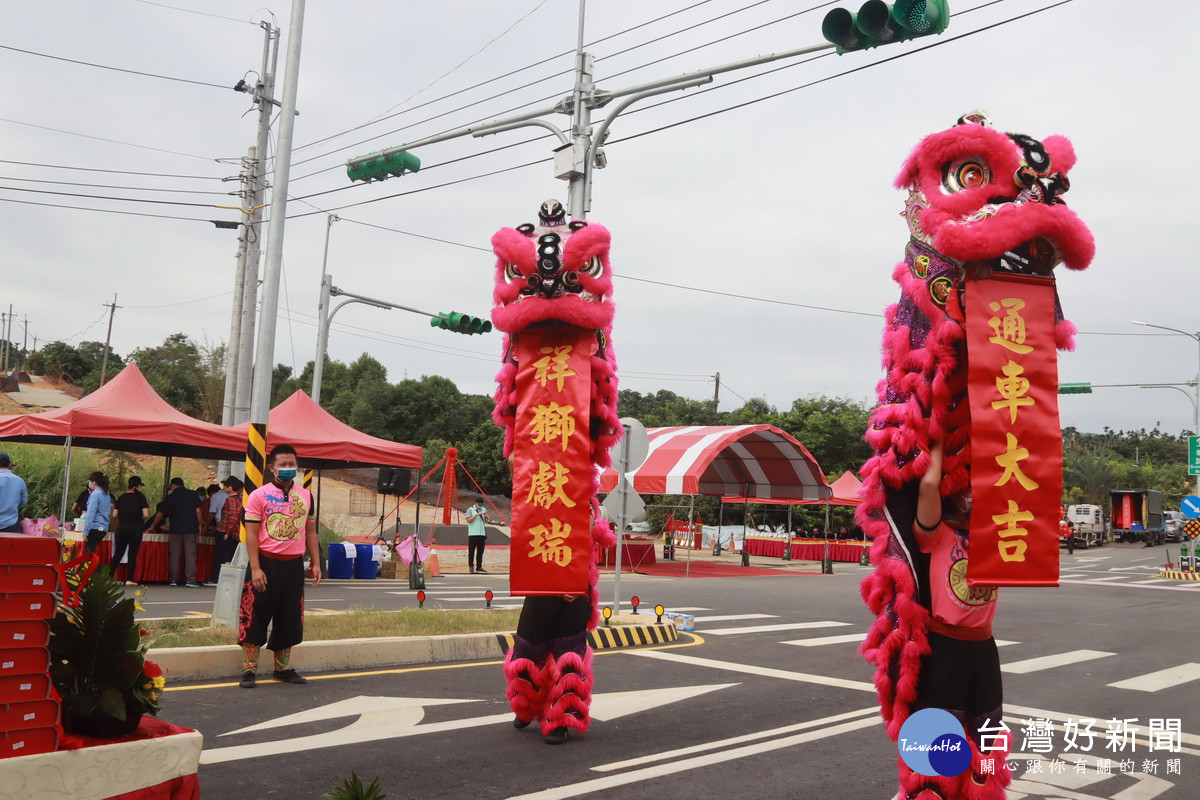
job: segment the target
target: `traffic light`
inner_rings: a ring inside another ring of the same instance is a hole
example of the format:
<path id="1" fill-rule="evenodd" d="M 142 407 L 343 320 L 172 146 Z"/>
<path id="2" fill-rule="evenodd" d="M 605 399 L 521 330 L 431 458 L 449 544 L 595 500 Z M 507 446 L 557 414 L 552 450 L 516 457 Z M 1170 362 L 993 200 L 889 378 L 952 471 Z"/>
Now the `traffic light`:
<path id="1" fill-rule="evenodd" d="M 362 157 L 347 166 L 347 175 L 353 181 L 362 180 L 366 182 L 381 181 L 393 176 L 398 177 L 407 172 L 417 172 L 420 168 L 420 159 L 412 153 L 405 151 L 384 155 L 385 150 Z"/>
<path id="2" fill-rule="evenodd" d="M 950 13 L 947 0 L 900 0 L 890 5 L 882 0 L 869 0 L 861 6 L 857 15 L 843 8 L 835 8 L 827 13 L 822 24 L 822 34 L 826 40 L 836 45 L 839 54 L 944 32 L 948 24 Z"/>
<path id="3" fill-rule="evenodd" d="M 1089 381 L 1080 383 L 1068 383 L 1060 384 L 1058 388 L 1058 394 L 1088 394 L 1092 393 L 1092 387 Z"/>
<path id="4" fill-rule="evenodd" d="M 431 327 L 436 327 L 469 335 L 486 333 L 492 331 L 492 325 L 490 321 L 456 312 L 447 312 L 431 317 L 430 322 Z"/>

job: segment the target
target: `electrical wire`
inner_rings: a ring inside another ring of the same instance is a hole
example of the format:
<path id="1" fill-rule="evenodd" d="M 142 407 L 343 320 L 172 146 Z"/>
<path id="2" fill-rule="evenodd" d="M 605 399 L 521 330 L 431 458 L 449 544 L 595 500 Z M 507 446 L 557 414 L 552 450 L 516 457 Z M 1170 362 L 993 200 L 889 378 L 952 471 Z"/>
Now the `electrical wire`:
<path id="1" fill-rule="evenodd" d="M 402 230 L 352 219 L 341 217 L 341 221 L 349 222 L 367 227 L 386 231 L 426 240 L 484 252 L 491 253 L 491 249 L 479 246 L 466 244 L 445 239 L 424 235 Z"/>
<path id="2" fill-rule="evenodd" d="M 24 192 L 88 199 L 113 200 L 127 202 L 207 208 L 215 208 L 214 204 L 197 203 L 177 201 L 158 200 L 143 198 L 127 198 L 103 195 L 63 192 L 49 190 L 25 188 L 0 185 L 0 190 Z"/>
<path id="3" fill-rule="evenodd" d="M 70 131 L 48 127 L 6 118 L 0 118 L 0 122 L 4 122 L 52 132 L 132 147 L 207 161 L 216 161 L 217 159 L 148 146 Z"/>
<path id="4" fill-rule="evenodd" d="M 111 209 L 84 207 L 69 205 L 47 203 L 0 197 L 0 202 L 6 202 L 36 206 L 74 210 L 80 210 L 131 216 L 180 220 L 212 224 L 213 220 L 170 215 L 152 214 L 140 212 L 126 211 Z"/>
<path id="5" fill-rule="evenodd" d="M 9 164 L 57 169 L 85 171 L 115 174 L 136 175 L 140 176 L 206 180 L 224 180 L 224 178 L 213 176 L 185 175 L 180 174 L 144 172 L 83 167 L 64 165 L 59 165 L 0 159 L 0 164 Z"/>
<path id="6" fill-rule="evenodd" d="M 228 90 L 233 87 L 213 83 L 169 76 L 116 67 L 47 54 L 6 45 L 0 44 L 0 49 L 16 52 L 79 65 L 87 66 L 129 74 L 191 84 L 206 86 Z"/>
<path id="7" fill-rule="evenodd" d="M 253 25 L 258 28 L 258 24 L 251 21 L 196 10 L 173 6 L 148 0 L 131 0 L 135 2 L 182 12 L 195 14 L 224 20 Z"/>
<path id="8" fill-rule="evenodd" d="M 0 176 L 0 180 L 68 186 L 75 186 L 91 188 L 102 188 L 133 191 L 193 194 L 199 194 L 225 197 L 238 194 L 238 192 L 213 192 L 201 190 L 175 189 L 101 184 L 83 183 L 67 181 L 60 181 L 32 178 L 21 178 L 10 176 Z"/>

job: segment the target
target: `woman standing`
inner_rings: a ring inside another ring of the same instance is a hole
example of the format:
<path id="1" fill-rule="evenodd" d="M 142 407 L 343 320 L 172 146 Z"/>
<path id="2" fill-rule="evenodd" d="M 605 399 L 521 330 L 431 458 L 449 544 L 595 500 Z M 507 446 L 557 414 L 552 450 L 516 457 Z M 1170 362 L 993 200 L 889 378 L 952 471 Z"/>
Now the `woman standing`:
<path id="1" fill-rule="evenodd" d="M 142 492 L 143 483 L 139 476 L 131 476 L 128 482 L 128 490 L 115 501 L 117 522 L 113 540 L 113 549 L 109 567 L 113 573 L 127 551 L 128 556 L 125 585 L 136 586 L 137 559 L 148 515 L 148 503 Z"/>
<path id="2" fill-rule="evenodd" d="M 88 483 L 89 493 L 84 528 L 87 532 L 87 538 L 85 552 L 94 553 L 108 533 L 112 508 L 112 502 L 109 492 L 109 478 L 104 474 L 96 470 L 89 476 Z"/>

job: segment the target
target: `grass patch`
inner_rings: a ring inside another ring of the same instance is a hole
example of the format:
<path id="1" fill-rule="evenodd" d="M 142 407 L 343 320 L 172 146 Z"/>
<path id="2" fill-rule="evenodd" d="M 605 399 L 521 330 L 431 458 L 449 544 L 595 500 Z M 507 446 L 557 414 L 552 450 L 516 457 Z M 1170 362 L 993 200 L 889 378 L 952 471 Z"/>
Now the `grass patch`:
<path id="1" fill-rule="evenodd" d="M 520 610 L 463 610 L 405 609 L 397 611 L 384 611 L 371 608 L 355 608 L 343 614 L 305 616 L 305 641 L 405 636 L 422 636 L 511 631 L 516 628 Z M 212 626 L 200 620 L 183 618 L 145 621 L 141 626 L 150 633 L 152 648 L 167 648 L 234 644 L 236 635 L 234 630 Z"/>

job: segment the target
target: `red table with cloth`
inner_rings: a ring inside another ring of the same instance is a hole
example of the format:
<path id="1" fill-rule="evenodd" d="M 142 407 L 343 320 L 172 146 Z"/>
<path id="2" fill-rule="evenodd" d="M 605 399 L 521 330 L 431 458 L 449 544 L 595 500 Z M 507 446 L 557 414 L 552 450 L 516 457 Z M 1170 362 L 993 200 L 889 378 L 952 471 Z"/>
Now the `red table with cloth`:
<path id="1" fill-rule="evenodd" d="M 622 553 L 621 558 L 622 568 L 633 570 L 644 564 L 651 565 L 656 563 L 655 540 L 650 540 L 639 538 L 631 538 L 627 536 L 622 540 Z M 616 548 L 615 543 L 598 554 L 597 562 L 600 566 L 616 568 Z"/>
<path id="2" fill-rule="evenodd" d="M 202 734 L 146 715 L 135 732 L 115 739 L 99 739 L 65 734 L 59 750 L 48 753 L 0 759 L 0 796 L 17 798 L 60 797 L 75 800 L 197 800 L 200 796 L 197 772 L 203 741 Z"/>
<path id="3" fill-rule="evenodd" d="M 140 583 L 168 582 L 169 533 L 144 533 L 138 555 L 137 574 L 133 579 Z M 196 580 L 203 582 L 216 581 L 212 574 L 213 536 L 201 535 L 198 541 L 196 561 Z M 64 531 L 62 541 L 64 558 L 71 558 L 82 552 L 86 534 L 80 531 Z M 108 565 L 112 554 L 112 532 L 96 548 L 101 564 Z M 119 580 L 127 580 L 124 565 L 117 569 L 115 577 Z"/>
<path id="4" fill-rule="evenodd" d="M 821 561 L 824 557 L 825 539 L 805 539 L 793 538 L 792 543 L 791 556 L 793 560 L 802 560 Z M 829 554 L 832 561 L 855 563 L 860 560 L 864 545 L 861 541 L 829 540 Z M 748 553 L 752 555 L 782 558 L 784 547 L 784 540 L 775 538 L 767 539 L 747 537 L 745 545 Z"/>

